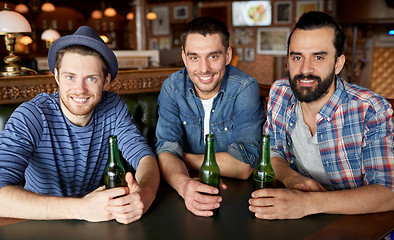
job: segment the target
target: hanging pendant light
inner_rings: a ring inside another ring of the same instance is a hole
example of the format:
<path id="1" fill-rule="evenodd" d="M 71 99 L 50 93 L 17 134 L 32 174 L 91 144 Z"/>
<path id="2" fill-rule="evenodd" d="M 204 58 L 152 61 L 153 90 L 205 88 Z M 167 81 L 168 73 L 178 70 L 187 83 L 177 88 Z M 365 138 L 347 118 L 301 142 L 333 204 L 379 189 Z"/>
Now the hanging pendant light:
<path id="1" fill-rule="evenodd" d="M 117 15 L 117 13 L 115 9 L 111 7 L 109 7 L 104 10 L 104 15 L 107 17 L 113 17 Z"/>
<path id="2" fill-rule="evenodd" d="M 20 3 L 15 6 L 15 11 L 16 11 L 22 14 L 27 13 L 29 12 L 29 8 L 24 4 L 22 3 Z"/>
<path id="3" fill-rule="evenodd" d="M 54 5 L 48 1 L 41 6 L 41 10 L 44 12 L 54 12 L 56 9 Z"/>
<path id="4" fill-rule="evenodd" d="M 157 19 L 157 14 L 153 12 L 148 12 L 146 16 L 147 19 L 149 20 L 153 20 Z"/>
<path id="5" fill-rule="evenodd" d="M 97 10 L 94 10 L 91 14 L 91 18 L 96 19 L 101 19 L 103 17 L 103 13 L 99 10 L 95 9 Z"/>

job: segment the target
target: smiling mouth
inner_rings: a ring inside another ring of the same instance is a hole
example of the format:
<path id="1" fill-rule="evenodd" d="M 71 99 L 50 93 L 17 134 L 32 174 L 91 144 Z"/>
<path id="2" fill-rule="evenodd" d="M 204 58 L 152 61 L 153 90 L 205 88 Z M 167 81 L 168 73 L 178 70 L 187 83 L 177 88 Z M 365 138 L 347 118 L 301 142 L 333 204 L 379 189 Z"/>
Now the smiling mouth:
<path id="1" fill-rule="evenodd" d="M 211 75 L 207 76 L 198 76 L 198 77 L 202 83 L 208 83 L 212 80 L 213 76 L 214 75 Z"/>
<path id="2" fill-rule="evenodd" d="M 78 103 L 82 104 L 86 103 L 89 99 L 88 97 L 71 97 L 72 100 Z"/>

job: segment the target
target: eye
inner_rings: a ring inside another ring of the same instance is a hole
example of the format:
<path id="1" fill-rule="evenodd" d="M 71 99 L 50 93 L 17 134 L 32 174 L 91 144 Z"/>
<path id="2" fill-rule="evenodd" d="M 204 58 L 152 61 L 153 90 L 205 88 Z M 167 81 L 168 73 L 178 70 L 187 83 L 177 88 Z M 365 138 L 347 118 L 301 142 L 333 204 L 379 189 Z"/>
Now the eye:
<path id="1" fill-rule="evenodd" d="M 214 60 L 219 58 L 219 56 L 217 55 L 212 55 L 211 54 L 210 59 Z"/>
<path id="2" fill-rule="evenodd" d="M 315 59 L 318 61 L 324 60 L 324 57 L 320 56 L 316 56 Z"/>
<path id="3" fill-rule="evenodd" d="M 66 79 L 71 80 L 75 79 L 74 78 L 73 76 L 68 75 L 67 74 Z"/>
<path id="4" fill-rule="evenodd" d="M 96 78 L 94 77 L 89 77 L 88 76 L 87 81 L 91 82 L 95 82 L 96 80 Z"/>
<path id="5" fill-rule="evenodd" d="M 198 59 L 198 57 L 196 56 L 192 56 L 189 58 L 193 61 L 197 61 Z"/>
<path id="6" fill-rule="evenodd" d="M 302 59 L 301 56 L 295 56 L 291 59 L 294 61 L 300 61 Z"/>

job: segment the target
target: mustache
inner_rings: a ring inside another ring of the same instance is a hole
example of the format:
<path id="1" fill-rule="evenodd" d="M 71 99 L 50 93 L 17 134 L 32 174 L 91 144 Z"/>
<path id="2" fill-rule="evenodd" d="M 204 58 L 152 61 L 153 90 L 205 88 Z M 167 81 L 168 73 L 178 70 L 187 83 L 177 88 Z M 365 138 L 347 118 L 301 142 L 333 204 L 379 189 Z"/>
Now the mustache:
<path id="1" fill-rule="evenodd" d="M 321 81 L 321 78 L 318 76 L 310 74 L 306 75 L 302 74 L 297 74 L 299 75 L 295 75 L 293 79 L 294 80 L 309 79 L 320 81 Z"/>

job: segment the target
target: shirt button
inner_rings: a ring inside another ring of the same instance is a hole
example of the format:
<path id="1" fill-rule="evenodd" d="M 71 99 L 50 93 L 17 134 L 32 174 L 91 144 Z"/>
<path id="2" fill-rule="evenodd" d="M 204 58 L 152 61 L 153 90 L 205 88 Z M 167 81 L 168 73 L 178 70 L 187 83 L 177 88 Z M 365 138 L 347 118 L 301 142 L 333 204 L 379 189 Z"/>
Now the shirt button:
<path id="1" fill-rule="evenodd" d="M 223 129 L 226 131 L 229 129 L 226 127 Z"/>
<path id="2" fill-rule="evenodd" d="M 183 124 L 186 125 L 186 121 L 184 121 Z"/>
<path id="3" fill-rule="evenodd" d="M 212 113 L 213 112 L 216 110 L 212 109 Z"/>
<path id="4" fill-rule="evenodd" d="M 293 123 L 290 123 L 290 126 L 293 126 Z"/>

